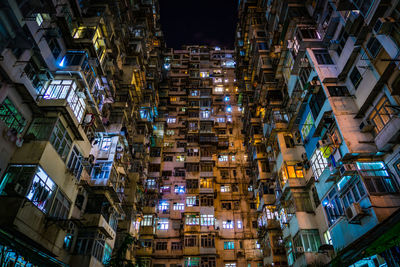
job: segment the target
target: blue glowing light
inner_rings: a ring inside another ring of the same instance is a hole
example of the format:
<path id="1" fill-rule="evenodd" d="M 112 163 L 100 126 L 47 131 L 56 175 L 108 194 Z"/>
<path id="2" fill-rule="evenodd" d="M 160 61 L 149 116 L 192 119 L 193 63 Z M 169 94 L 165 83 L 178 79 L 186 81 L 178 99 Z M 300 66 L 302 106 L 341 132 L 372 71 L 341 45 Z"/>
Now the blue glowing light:
<path id="1" fill-rule="evenodd" d="M 65 59 L 65 55 L 59 64 L 60 67 L 64 67 Z"/>
<path id="2" fill-rule="evenodd" d="M 230 98 L 229 96 L 225 96 L 224 101 L 227 102 L 231 99 Z"/>

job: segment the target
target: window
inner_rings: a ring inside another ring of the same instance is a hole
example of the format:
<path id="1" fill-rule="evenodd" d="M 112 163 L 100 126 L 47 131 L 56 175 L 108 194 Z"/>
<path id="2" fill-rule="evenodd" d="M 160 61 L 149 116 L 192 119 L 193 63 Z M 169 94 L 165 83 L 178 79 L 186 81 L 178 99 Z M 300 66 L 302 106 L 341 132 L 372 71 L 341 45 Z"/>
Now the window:
<path id="1" fill-rule="evenodd" d="M 229 159 L 228 155 L 219 155 L 218 160 L 222 162 L 227 162 Z"/>
<path id="2" fill-rule="evenodd" d="M 201 196 L 201 206 L 214 206 L 214 196 Z"/>
<path id="3" fill-rule="evenodd" d="M 55 59 L 57 59 L 61 52 L 61 48 L 58 42 L 57 38 L 51 37 L 53 38 L 46 38 L 48 45 Z"/>
<path id="4" fill-rule="evenodd" d="M 221 205 L 222 209 L 229 210 L 233 209 L 232 208 L 232 206 L 231 202 L 221 202 Z"/>
<path id="5" fill-rule="evenodd" d="M 374 130 L 377 135 L 382 129 L 383 129 L 386 124 L 388 124 L 394 114 L 393 113 L 390 107 L 390 103 L 387 98 L 388 97 L 384 96 L 378 102 L 373 108 L 373 109 L 369 116 L 370 121 L 375 125 Z"/>
<path id="6" fill-rule="evenodd" d="M 68 161 L 67 168 L 71 171 L 72 171 L 76 179 L 79 181 L 83 168 L 82 161 L 83 157 L 81 153 L 79 151 L 77 147 L 78 146 L 74 146 L 72 150 L 71 154 Z"/>
<path id="7" fill-rule="evenodd" d="M 298 234 L 294 237 L 293 242 L 295 247 L 303 247 L 305 253 L 306 252 L 318 252 L 318 250 L 321 244 L 318 230 L 317 229 L 314 229 L 310 230 L 300 230 Z"/>
<path id="8" fill-rule="evenodd" d="M 200 116 L 202 119 L 206 119 L 210 118 L 210 111 L 202 111 L 200 112 Z"/>
<path id="9" fill-rule="evenodd" d="M 145 185 L 146 189 L 148 189 L 152 190 L 157 188 L 157 183 L 155 179 L 146 179 L 145 181 Z"/>
<path id="10" fill-rule="evenodd" d="M 169 203 L 167 201 L 163 200 L 161 202 L 160 200 L 159 206 L 159 210 L 162 211 L 169 211 Z"/>
<path id="11" fill-rule="evenodd" d="M 309 112 L 303 125 L 301 129 L 301 131 L 303 139 L 304 141 L 308 136 L 314 124 L 314 120 L 313 120 L 311 112 Z"/>
<path id="12" fill-rule="evenodd" d="M 170 118 L 172 117 L 168 118 L 167 119 L 167 123 L 171 124 L 176 123 L 176 118 Z"/>
<path id="13" fill-rule="evenodd" d="M 163 155 L 163 161 L 170 162 L 174 161 L 173 160 L 173 156 L 165 155 Z"/>
<path id="14" fill-rule="evenodd" d="M 214 92 L 218 93 L 222 93 L 224 90 L 224 88 L 222 87 L 215 87 Z"/>
<path id="15" fill-rule="evenodd" d="M 295 254 L 293 250 L 293 248 L 292 241 L 289 239 L 285 241 L 286 253 L 288 261 L 287 262 L 289 266 L 293 265 L 294 261 Z"/>
<path id="16" fill-rule="evenodd" d="M 84 232 L 80 233 L 77 240 L 75 245 L 75 249 L 74 253 L 78 254 L 87 255 L 91 255 L 93 256 L 100 261 L 104 260 L 103 256 L 105 251 L 105 236 L 101 233 L 96 231 L 94 232 Z M 109 254 L 109 250 L 105 252 Z M 107 254 L 106 257 L 108 256 Z"/>
<path id="17" fill-rule="evenodd" d="M 358 70 L 357 66 L 355 66 L 352 71 L 349 77 L 350 77 L 351 82 L 353 85 L 355 90 L 357 90 L 357 89 L 363 78 L 362 78 L 361 74 Z"/>
<path id="18" fill-rule="evenodd" d="M 199 164 L 195 163 L 186 163 L 186 168 L 185 168 L 187 172 L 199 172 Z"/>
<path id="19" fill-rule="evenodd" d="M 66 129 L 61 122 L 62 121 L 57 121 L 57 123 L 52 133 L 50 138 L 50 142 L 53 146 L 62 159 L 64 161 L 65 161 L 70 151 L 72 144 L 72 140 L 68 133 Z"/>
<path id="20" fill-rule="evenodd" d="M 143 218 L 140 224 L 142 226 L 153 226 L 153 215 L 143 215 Z"/>
<path id="21" fill-rule="evenodd" d="M 331 97 L 337 97 L 350 96 L 350 94 L 346 86 L 327 86 L 328 90 Z"/>
<path id="22" fill-rule="evenodd" d="M 367 16 L 369 12 L 371 7 L 372 7 L 374 0 L 352 0 L 353 3 L 364 17 L 366 17 Z"/>
<path id="23" fill-rule="evenodd" d="M 177 155 L 176 158 L 176 162 L 184 162 L 185 160 L 185 156 L 183 155 Z"/>
<path id="24" fill-rule="evenodd" d="M 61 190 L 58 190 L 50 211 L 49 214 L 50 217 L 61 219 L 67 219 L 69 214 L 71 203 L 64 194 Z"/>
<path id="25" fill-rule="evenodd" d="M 324 231 L 323 237 L 324 235 L 325 244 L 333 245 L 333 243 L 330 232 L 328 229 L 325 233 Z"/>
<path id="26" fill-rule="evenodd" d="M 52 197 L 54 193 L 57 188 L 57 186 L 54 182 L 44 171 L 41 167 L 38 167 L 35 175 L 33 179 L 31 187 L 26 197 L 37 207 L 44 212 L 48 212 L 50 207 Z M 58 212 L 55 210 L 51 210 L 56 214 Z M 63 198 L 63 195 L 59 197 Z"/>
<path id="27" fill-rule="evenodd" d="M 282 168 L 282 182 L 285 183 L 286 183 L 287 179 L 304 178 L 303 167 L 299 165 L 295 164 L 297 165 L 287 165 Z"/>
<path id="28" fill-rule="evenodd" d="M 185 192 L 185 186 L 183 185 L 175 185 L 174 188 L 174 192 L 177 194 L 184 194 Z"/>
<path id="29" fill-rule="evenodd" d="M 234 228 L 234 224 L 233 221 L 229 220 L 227 221 L 223 221 L 223 229 L 232 229 Z"/>
<path id="30" fill-rule="evenodd" d="M 18 133 L 22 133 L 26 125 L 26 120 L 13 104 L 8 97 L 6 97 L 3 102 L 0 106 L 0 119 L 5 123 L 7 127 L 12 128 L 14 128 L 17 132 Z"/>
<path id="31" fill-rule="evenodd" d="M 200 188 L 213 188 L 213 179 L 211 178 L 201 178 L 200 181 Z"/>
<path id="32" fill-rule="evenodd" d="M 343 194 L 342 198 L 343 204 L 345 209 L 355 202 L 359 202 L 361 198 L 365 196 L 366 194 L 366 192 L 360 180 L 353 185 L 351 186 L 347 192 L 348 193 Z"/>
<path id="33" fill-rule="evenodd" d="M 318 94 L 313 94 L 309 102 L 309 103 L 313 118 L 317 118 L 325 102 L 326 98 L 324 91 L 325 90 L 320 90 L 316 93 Z"/>
<path id="34" fill-rule="evenodd" d="M 367 189 L 372 194 L 386 194 L 397 193 L 399 192 L 397 183 L 395 181 L 389 174 L 386 169 L 384 162 L 357 162 L 357 166 L 362 176 Z M 357 189 L 360 191 L 361 186 Z"/>
<path id="35" fill-rule="evenodd" d="M 187 196 L 186 199 L 186 206 L 190 207 L 194 206 L 198 206 L 198 201 L 197 196 Z"/>
<path id="36" fill-rule="evenodd" d="M 182 250 L 182 242 L 172 242 L 171 245 L 171 249 L 174 250 Z"/>
<path id="37" fill-rule="evenodd" d="M 328 165 L 327 159 L 323 156 L 323 154 L 320 149 L 317 148 L 314 152 L 310 159 L 311 163 L 311 166 L 316 179 L 318 179 L 322 173 Z"/>
<path id="38" fill-rule="evenodd" d="M 224 241 L 224 249 L 226 250 L 230 250 L 234 249 L 234 241 Z"/>
<path id="39" fill-rule="evenodd" d="M 236 267 L 236 263 L 225 263 L 225 267 Z"/>
<path id="40" fill-rule="evenodd" d="M 169 228 L 169 220 L 166 218 L 161 218 L 158 223 L 158 225 L 157 229 L 162 230 L 168 230 Z"/>
<path id="41" fill-rule="evenodd" d="M 199 149 L 197 148 L 189 148 L 187 151 L 187 156 L 199 156 Z"/>
<path id="42" fill-rule="evenodd" d="M 173 206 L 173 210 L 178 210 L 183 211 L 185 206 L 184 203 L 174 203 Z"/>
<path id="43" fill-rule="evenodd" d="M 216 120 L 218 123 L 225 123 L 225 117 L 217 117 Z"/>
<path id="44" fill-rule="evenodd" d="M 314 55 L 318 63 L 318 64 L 323 65 L 329 65 L 334 64 L 328 52 L 328 50 L 322 49 L 320 50 L 313 50 Z"/>
<path id="45" fill-rule="evenodd" d="M 214 248 L 215 246 L 215 239 L 213 235 L 201 235 L 201 247 L 210 248 Z"/>
<path id="46" fill-rule="evenodd" d="M 367 44 L 367 48 L 373 59 L 374 58 L 375 58 L 381 50 L 382 46 L 379 41 L 375 37 L 371 37 L 368 42 Z"/>
<path id="47" fill-rule="evenodd" d="M 231 192 L 231 186 L 229 185 L 221 185 L 221 192 Z"/>
<path id="48" fill-rule="evenodd" d="M 201 168 L 201 172 L 212 172 L 213 170 L 213 165 L 212 163 L 210 164 L 205 163 L 200 166 Z"/>
<path id="49" fill-rule="evenodd" d="M 201 214 L 200 218 L 201 220 L 201 225 L 204 226 L 210 226 L 214 225 L 214 216 L 212 215 Z"/>
<path id="50" fill-rule="evenodd" d="M 112 253 L 112 249 L 106 242 L 104 248 L 103 258 L 102 260 L 103 264 L 107 264 L 110 261 Z"/>
<path id="51" fill-rule="evenodd" d="M 75 80 L 52 80 L 47 89 L 46 89 L 40 93 L 40 97 L 44 99 L 66 99 L 76 118 L 80 123 L 83 117 L 86 106 L 85 100 L 81 95 L 77 93 L 77 86 Z"/>
<path id="52" fill-rule="evenodd" d="M 168 242 L 156 242 L 156 248 L 154 249 L 159 250 L 167 250 L 167 246 Z"/>
<path id="53" fill-rule="evenodd" d="M 237 221 L 237 227 L 238 229 L 242 229 L 243 228 L 242 221 Z"/>
<path id="54" fill-rule="evenodd" d="M 327 218 L 329 226 L 330 226 L 336 222 L 340 217 L 343 213 L 343 208 L 339 198 L 339 195 L 336 188 L 333 188 L 323 200 L 322 205 L 325 211 Z"/>
<path id="55" fill-rule="evenodd" d="M 187 189 L 197 189 L 199 188 L 199 184 L 197 179 L 190 179 L 186 180 L 186 185 Z"/>
<path id="56" fill-rule="evenodd" d="M 193 247 L 197 246 L 197 236 L 195 235 L 189 235 L 184 237 L 184 243 L 185 247 Z"/>

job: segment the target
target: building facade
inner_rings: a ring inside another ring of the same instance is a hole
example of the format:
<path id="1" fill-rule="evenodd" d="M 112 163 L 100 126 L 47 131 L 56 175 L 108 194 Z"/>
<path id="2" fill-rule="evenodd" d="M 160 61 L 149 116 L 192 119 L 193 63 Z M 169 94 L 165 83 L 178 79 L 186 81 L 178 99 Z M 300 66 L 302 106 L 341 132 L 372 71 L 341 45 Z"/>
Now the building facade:
<path id="1" fill-rule="evenodd" d="M 1 178 L 0 191 L 0 266 L 103 266 L 110 263 L 115 267 L 134 262 L 141 212 L 138 206 L 144 194 L 141 182 L 145 175 L 149 151 L 146 140 L 154 134 L 151 125 L 156 110 L 158 98 L 157 80 L 161 74 L 161 53 L 163 40 L 158 21 L 158 2 L 153 0 L 133 1 L 79 1 L 57 0 L 21 1 L 8 0 L 0 2 L 0 174 Z M 142 111 L 148 112 L 149 116 L 143 117 Z"/>
<path id="2" fill-rule="evenodd" d="M 262 266 L 261 250 L 256 238 L 257 228 L 256 204 L 252 192 L 249 192 L 249 165 L 243 144 L 241 113 L 236 101 L 237 89 L 235 79 L 235 64 L 233 50 L 224 50 L 217 47 L 197 46 L 186 46 L 179 50 L 168 49 L 164 54 L 164 62 L 165 80 L 160 84 L 158 117 L 153 125 L 154 139 L 150 141 L 150 162 L 148 168 L 148 176 L 144 183 L 146 198 L 143 204 L 143 219 L 140 226 L 139 241 L 142 247 L 137 253 L 139 260 L 157 267 L 176 266 L 202 266 L 206 267 L 221 266 L 229 267 L 240 266 Z"/>
<path id="3" fill-rule="evenodd" d="M 237 79 L 239 90 L 238 101 L 242 108 L 246 147 L 252 167 L 252 183 L 257 201 L 259 232 L 258 236 L 264 255 L 264 266 L 340 266 L 399 266 L 399 241 L 396 232 L 399 226 L 399 170 L 399 94 L 400 85 L 399 58 L 399 22 L 400 6 L 398 1 L 243 1 L 239 2 L 239 19 L 236 39 Z"/>

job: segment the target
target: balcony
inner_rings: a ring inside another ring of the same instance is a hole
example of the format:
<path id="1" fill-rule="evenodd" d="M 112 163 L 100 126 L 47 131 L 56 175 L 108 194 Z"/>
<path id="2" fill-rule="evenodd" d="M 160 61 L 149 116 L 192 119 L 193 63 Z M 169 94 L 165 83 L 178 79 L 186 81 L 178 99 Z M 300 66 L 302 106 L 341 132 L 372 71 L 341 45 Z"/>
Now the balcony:
<path id="1" fill-rule="evenodd" d="M 84 223 L 85 227 L 90 227 L 90 228 L 94 227 L 99 229 L 109 238 L 113 239 L 116 237 L 116 233 L 105 219 L 102 214 L 84 214 Z"/>
<path id="2" fill-rule="evenodd" d="M 395 144 L 398 144 L 398 138 L 400 134 L 400 118 L 396 117 L 393 117 L 384 127 L 377 135 L 375 138 L 375 142 L 377 146 L 378 150 L 382 150 L 387 151 L 391 149 Z"/>

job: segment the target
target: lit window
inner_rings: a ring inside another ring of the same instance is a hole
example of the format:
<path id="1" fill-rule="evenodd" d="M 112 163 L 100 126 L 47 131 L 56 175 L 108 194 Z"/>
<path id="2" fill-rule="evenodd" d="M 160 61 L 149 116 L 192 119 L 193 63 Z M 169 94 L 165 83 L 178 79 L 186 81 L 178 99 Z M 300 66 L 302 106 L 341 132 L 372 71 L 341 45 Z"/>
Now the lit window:
<path id="1" fill-rule="evenodd" d="M 231 190 L 231 189 L 230 185 L 221 185 L 221 192 L 230 192 Z"/>
<path id="2" fill-rule="evenodd" d="M 384 162 L 377 161 L 379 162 L 357 162 L 357 167 L 364 181 L 366 187 L 371 194 L 383 194 L 381 193 L 391 194 L 399 192 L 398 186 L 393 177 L 389 175 L 388 171 L 386 169 Z M 363 186 L 359 186 L 358 190 L 362 191 Z M 344 203 L 346 207 L 346 203 L 344 202 Z M 363 194 L 366 192 L 362 192 Z"/>
<path id="3" fill-rule="evenodd" d="M 37 207 L 44 212 L 49 212 L 51 200 L 55 191 L 57 187 L 53 180 L 51 179 L 41 167 L 38 167 L 36 172 L 30 189 L 26 197 Z"/>
<path id="4" fill-rule="evenodd" d="M 66 99 L 70 108 L 71 108 L 79 123 L 82 120 L 86 106 L 84 99 L 84 93 L 78 92 L 76 82 L 73 80 L 52 80 L 48 87 L 40 92 L 40 97 L 44 99 Z"/>
<path id="5" fill-rule="evenodd" d="M 198 200 L 196 196 L 187 196 L 186 199 L 186 206 L 190 207 L 194 206 L 198 206 Z"/>
<path id="6" fill-rule="evenodd" d="M 104 137 L 102 140 L 101 146 L 101 150 L 104 151 L 108 151 L 110 149 L 111 145 L 111 138 L 109 137 Z"/>
<path id="7" fill-rule="evenodd" d="M 200 218 L 201 218 L 201 225 L 204 226 L 209 226 L 214 225 L 214 216 L 212 215 L 208 215 L 202 214 Z"/>
<path id="8" fill-rule="evenodd" d="M 5 98 L 3 102 L 0 106 L 0 120 L 1 120 L 10 128 L 14 128 L 19 134 L 23 131 L 26 124 L 26 120 L 25 119 L 22 115 L 17 109 L 16 107 L 9 98 Z"/>
<path id="9" fill-rule="evenodd" d="M 36 22 L 40 28 L 40 26 L 41 26 L 43 22 L 43 18 L 42 14 L 38 13 L 37 12 L 36 19 L 35 17 Z"/>
<path id="10" fill-rule="evenodd" d="M 227 83 L 229 82 L 229 79 L 225 79 L 224 82 Z"/>
<path id="11" fill-rule="evenodd" d="M 386 124 L 388 124 L 394 115 L 394 113 L 390 107 L 390 103 L 386 96 L 383 96 L 373 108 L 372 111 L 369 116 L 370 121 L 375 125 L 374 130 L 377 135 L 382 129 L 383 129 Z"/>
<path id="12" fill-rule="evenodd" d="M 214 83 L 222 83 L 222 78 L 214 78 Z"/>
<path id="13" fill-rule="evenodd" d="M 302 178 L 304 178 L 303 168 L 302 166 L 294 165 L 287 165 L 282 168 L 282 182 L 285 183 L 286 183 L 287 179 Z"/>
<path id="14" fill-rule="evenodd" d="M 165 201 L 161 201 L 159 204 L 159 210 L 164 211 L 170 210 L 169 209 L 169 203 Z"/>
<path id="15" fill-rule="evenodd" d="M 210 118 L 210 111 L 201 111 L 200 114 L 201 118 L 204 119 Z"/>
<path id="16" fill-rule="evenodd" d="M 166 133 L 166 135 L 173 136 L 175 133 L 175 131 L 173 130 L 167 130 Z"/>
<path id="17" fill-rule="evenodd" d="M 231 106 L 227 106 L 226 108 L 226 112 L 231 113 L 232 111 L 232 107 Z"/>
<path id="18" fill-rule="evenodd" d="M 183 155 L 180 155 L 176 156 L 176 161 L 179 162 L 184 162 L 185 160 L 185 156 Z"/>
<path id="19" fill-rule="evenodd" d="M 173 209 L 176 210 L 178 210 L 183 211 L 184 210 L 184 206 L 186 206 L 182 203 L 174 203 L 173 205 Z"/>
<path id="20" fill-rule="evenodd" d="M 183 185 L 175 185 L 174 190 L 175 193 L 177 194 L 181 194 L 185 193 L 185 186 Z"/>
<path id="21" fill-rule="evenodd" d="M 201 178 L 200 181 L 200 188 L 212 188 L 213 186 L 213 179 L 211 178 Z"/>
<path id="22" fill-rule="evenodd" d="M 215 87 L 214 92 L 218 93 L 222 93 L 224 90 L 224 88 L 222 87 Z"/>
<path id="23" fill-rule="evenodd" d="M 173 124 L 171 123 L 176 123 L 176 118 L 167 118 L 167 123 Z"/>
<path id="24" fill-rule="evenodd" d="M 235 161 L 235 159 L 236 159 L 234 155 L 232 156 L 231 157 L 231 161 Z"/>
<path id="25" fill-rule="evenodd" d="M 228 155 L 220 155 L 218 158 L 219 161 L 223 162 L 227 162 L 229 159 Z"/>
<path id="26" fill-rule="evenodd" d="M 203 78 L 208 78 L 209 76 L 209 72 L 200 72 L 200 77 Z"/>
<path id="27" fill-rule="evenodd" d="M 325 233 L 324 231 L 323 237 L 324 235 L 325 244 L 333 245 L 333 243 L 330 232 L 328 229 Z"/>
<path id="28" fill-rule="evenodd" d="M 224 241 L 224 249 L 227 250 L 233 250 L 234 248 L 234 241 Z"/>
<path id="29" fill-rule="evenodd" d="M 225 118 L 223 117 L 217 117 L 216 119 L 218 123 L 224 123 L 225 122 Z"/>
<path id="30" fill-rule="evenodd" d="M 324 170 L 328 165 L 327 159 L 323 156 L 323 154 L 320 149 L 316 149 L 312 156 L 311 157 L 311 166 L 316 179 L 318 179 Z"/>
<path id="31" fill-rule="evenodd" d="M 158 223 L 157 229 L 162 230 L 168 230 L 169 226 L 169 220 L 166 218 L 161 218 Z"/>
<path id="32" fill-rule="evenodd" d="M 234 224 L 233 221 L 229 220 L 227 221 L 223 221 L 223 229 L 232 229 L 234 228 Z"/>
<path id="33" fill-rule="evenodd" d="M 185 221 L 186 225 L 199 225 L 199 216 L 197 215 L 186 215 L 186 217 Z"/>
<path id="34" fill-rule="evenodd" d="M 311 130 L 313 125 L 314 125 L 314 120 L 313 120 L 311 112 L 309 112 L 305 121 L 304 122 L 303 127 L 302 125 L 301 131 L 303 139 L 304 140 L 306 139 Z"/>
<path id="35" fill-rule="evenodd" d="M 225 267 L 236 267 L 236 263 L 225 263 Z"/>
<path id="36" fill-rule="evenodd" d="M 143 220 L 142 220 L 140 225 L 143 226 L 152 226 L 153 224 L 153 215 L 143 215 Z"/>
<path id="37" fill-rule="evenodd" d="M 242 227 L 242 221 L 237 221 L 237 227 L 238 229 L 242 229 L 243 225 Z"/>
<path id="38" fill-rule="evenodd" d="M 261 245 L 257 242 L 259 241 L 255 241 L 255 245 L 256 249 L 260 249 L 261 247 Z"/>

